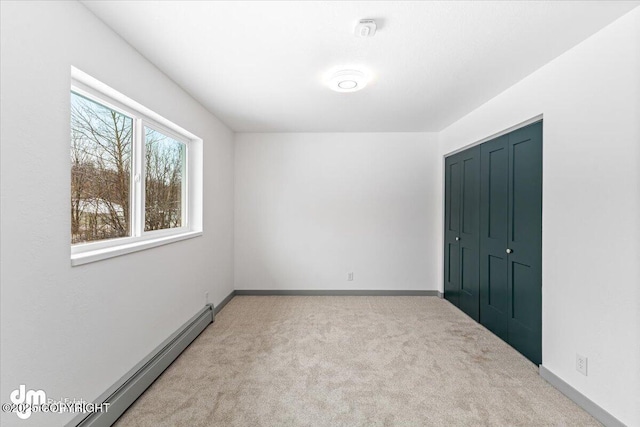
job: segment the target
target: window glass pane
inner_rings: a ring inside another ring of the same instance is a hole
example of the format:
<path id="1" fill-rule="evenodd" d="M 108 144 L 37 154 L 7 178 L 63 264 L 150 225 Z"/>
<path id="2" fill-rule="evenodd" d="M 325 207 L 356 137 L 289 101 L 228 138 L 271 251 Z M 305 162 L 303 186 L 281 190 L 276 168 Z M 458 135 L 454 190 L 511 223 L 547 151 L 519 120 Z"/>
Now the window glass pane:
<path id="1" fill-rule="evenodd" d="M 71 244 L 130 236 L 130 185 L 133 119 L 74 93 L 71 93 Z"/>
<path id="2" fill-rule="evenodd" d="M 186 148 L 185 144 L 150 128 L 145 128 L 145 225 L 144 230 L 148 231 L 180 227 L 183 226 L 183 191 Z"/>

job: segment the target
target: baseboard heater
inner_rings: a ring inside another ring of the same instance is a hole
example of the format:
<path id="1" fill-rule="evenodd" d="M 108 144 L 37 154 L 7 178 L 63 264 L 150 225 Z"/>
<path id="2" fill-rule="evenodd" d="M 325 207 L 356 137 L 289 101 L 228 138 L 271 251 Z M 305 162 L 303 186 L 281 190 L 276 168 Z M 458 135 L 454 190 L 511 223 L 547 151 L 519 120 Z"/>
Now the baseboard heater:
<path id="1" fill-rule="evenodd" d="M 98 412 L 91 414 L 80 414 L 64 427 L 107 427 L 112 425 L 127 409 L 164 371 L 208 325 L 214 321 L 215 311 L 212 304 L 208 304 L 199 312 L 168 338 L 149 355 L 139 363 L 104 393 L 93 402 L 97 404 L 109 403 L 108 412 Z"/>

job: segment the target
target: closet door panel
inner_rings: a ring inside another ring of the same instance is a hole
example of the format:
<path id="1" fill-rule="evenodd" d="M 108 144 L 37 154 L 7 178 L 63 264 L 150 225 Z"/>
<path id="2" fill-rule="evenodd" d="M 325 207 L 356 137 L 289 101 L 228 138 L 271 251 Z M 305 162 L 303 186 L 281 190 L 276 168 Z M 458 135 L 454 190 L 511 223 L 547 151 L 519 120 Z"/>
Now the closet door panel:
<path id="1" fill-rule="evenodd" d="M 536 364 L 541 364 L 541 243 L 542 215 L 542 123 L 536 123 L 509 133 L 509 208 L 507 246 L 509 251 L 508 258 L 508 293 L 509 309 L 508 342 Z"/>
<path id="2" fill-rule="evenodd" d="M 459 303 L 462 310 L 475 320 L 479 322 L 479 205 L 480 177 L 480 147 L 474 147 L 460 153 L 462 178 L 461 197 L 460 254 L 461 270 Z"/>
<path id="3" fill-rule="evenodd" d="M 444 238 L 445 242 L 445 298 L 459 307 L 460 279 L 460 259 L 459 255 L 460 249 L 459 241 L 460 229 L 461 179 L 461 165 L 459 156 L 452 156 L 445 159 L 445 234 Z"/>
<path id="4" fill-rule="evenodd" d="M 487 269 L 486 310 L 490 310 L 489 314 L 493 313 L 500 318 L 501 322 L 500 328 L 495 328 L 505 333 L 506 339 L 506 330 L 508 307 L 508 296 L 507 289 L 508 285 L 507 276 L 507 261 L 506 256 L 501 256 L 487 255 Z"/>
<path id="5" fill-rule="evenodd" d="M 507 218 L 508 214 L 508 181 L 509 177 L 508 160 L 508 136 L 502 136 L 481 145 L 480 236 L 480 322 L 490 330 L 504 340 L 508 340 L 508 269 L 506 249 L 508 230 Z"/>

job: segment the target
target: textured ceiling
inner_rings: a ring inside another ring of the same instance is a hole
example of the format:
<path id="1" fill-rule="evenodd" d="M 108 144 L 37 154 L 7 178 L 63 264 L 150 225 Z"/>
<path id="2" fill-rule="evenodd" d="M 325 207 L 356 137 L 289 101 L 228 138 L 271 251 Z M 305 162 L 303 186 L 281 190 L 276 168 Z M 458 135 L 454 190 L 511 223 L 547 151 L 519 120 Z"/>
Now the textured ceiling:
<path id="1" fill-rule="evenodd" d="M 599 1 L 483 2 L 413 1 L 377 2 L 292 2 L 122 1 L 84 1 L 86 6 L 152 62 L 235 131 L 255 132 L 372 131 L 439 131 L 638 5 L 638 2 Z M 374 79 L 363 91 L 352 93 L 334 93 L 322 82 L 327 72 L 345 68 L 357 68 L 370 72 Z M 379 30 L 373 38 L 358 38 L 352 33 L 356 24 L 362 18 L 375 18 Z"/>

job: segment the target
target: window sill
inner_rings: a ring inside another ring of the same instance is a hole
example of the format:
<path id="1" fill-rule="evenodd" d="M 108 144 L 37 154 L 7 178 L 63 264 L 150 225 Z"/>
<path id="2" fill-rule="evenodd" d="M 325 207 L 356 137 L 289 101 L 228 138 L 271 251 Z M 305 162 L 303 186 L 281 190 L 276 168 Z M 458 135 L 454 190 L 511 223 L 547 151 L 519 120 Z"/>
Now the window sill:
<path id="1" fill-rule="evenodd" d="M 203 234 L 202 231 L 191 231 L 185 233 L 136 242 L 88 251 L 71 255 L 71 266 L 77 266 L 119 256 L 152 248 L 200 236 Z"/>

